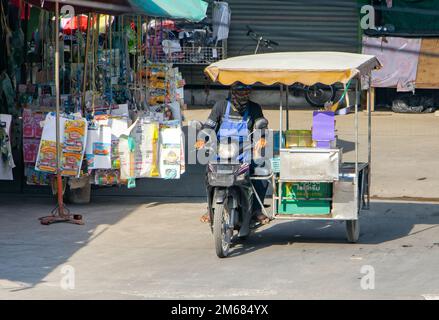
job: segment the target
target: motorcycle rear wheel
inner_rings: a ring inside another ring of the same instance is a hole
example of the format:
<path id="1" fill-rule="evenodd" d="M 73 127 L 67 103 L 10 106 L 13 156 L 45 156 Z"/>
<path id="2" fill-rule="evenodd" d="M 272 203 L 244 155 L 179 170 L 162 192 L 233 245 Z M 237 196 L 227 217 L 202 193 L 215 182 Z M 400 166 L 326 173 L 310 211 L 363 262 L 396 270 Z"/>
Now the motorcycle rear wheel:
<path id="1" fill-rule="evenodd" d="M 334 101 L 334 100 L 336 94 L 336 90 L 334 86 L 328 85 L 319 84 L 315 84 L 315 85 L 308 87 L 305 91 L 305 98 L 306 100 L 311 106 L 316 107 L 324 107 L 326 102 Z"/>

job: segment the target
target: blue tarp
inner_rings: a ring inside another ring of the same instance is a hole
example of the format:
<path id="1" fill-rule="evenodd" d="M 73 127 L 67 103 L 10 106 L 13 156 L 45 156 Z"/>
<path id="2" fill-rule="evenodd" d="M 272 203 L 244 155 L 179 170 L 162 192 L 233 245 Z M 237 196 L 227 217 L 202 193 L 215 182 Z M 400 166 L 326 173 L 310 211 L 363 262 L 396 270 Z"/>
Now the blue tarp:
<path id="1" fill-rule="evenodd" d="M 196 22 L 203 20 L 205 18 L 208 5 L 205 1 L 199 0 L 128 0 L 135 7 L 139 9 L 139 12 L 144 13 L 150 16 L 160 17 L 174 19 L 183 19 Z"/>

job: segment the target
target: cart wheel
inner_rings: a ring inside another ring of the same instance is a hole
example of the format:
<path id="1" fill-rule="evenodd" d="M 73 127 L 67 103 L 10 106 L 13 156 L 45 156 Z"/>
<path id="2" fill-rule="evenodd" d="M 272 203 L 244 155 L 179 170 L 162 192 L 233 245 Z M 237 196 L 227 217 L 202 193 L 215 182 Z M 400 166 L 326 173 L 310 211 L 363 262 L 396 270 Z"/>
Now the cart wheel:
<path id="1" fill-rule="evenodd" d="M 229 226 L 229 222 L 230 218 L 228 210 L 224 206 L 224 204 L 214 204 L 214 222 L 213 229 L 216 253 L 219 258 L 224 258 L 228 256 L 232 239 L 233 234 L 233 230 Z"/>
<path id="2" fill-rule="evenodd" d="M 355 243 L 358 241 L 360 233 L 360 227 L 359 220 L 346 220 L 346 231 L 347 239 L 349 243 Z"/>

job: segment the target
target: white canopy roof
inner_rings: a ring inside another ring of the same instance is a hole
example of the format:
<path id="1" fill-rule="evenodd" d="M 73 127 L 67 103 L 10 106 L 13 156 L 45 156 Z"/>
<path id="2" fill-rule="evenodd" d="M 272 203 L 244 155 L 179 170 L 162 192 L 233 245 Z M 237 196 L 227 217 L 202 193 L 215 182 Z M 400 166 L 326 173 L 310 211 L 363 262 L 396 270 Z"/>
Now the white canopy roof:
<path id="1" fill-rule="evenodd" d="M 235 57 L 219 61 L 208 66 L 205 70 L 212 80 L 225 85 L 230 85 L 236 82 L 240 82 L 249 85 L 256 83 L 261 83 L 266 85 L 279 84 L 290 85 L 297 82 L 307 85 L 311 85 L 317 83 L 332 84 L 338 82 L 345 83 L 354 77 L 359 74 L 369 74 L 372 70 L 381 67 L 380 63 L 375 56 L 341 52 L 283 52 L 281 53 L 275 53 L 251 55 Z"/>

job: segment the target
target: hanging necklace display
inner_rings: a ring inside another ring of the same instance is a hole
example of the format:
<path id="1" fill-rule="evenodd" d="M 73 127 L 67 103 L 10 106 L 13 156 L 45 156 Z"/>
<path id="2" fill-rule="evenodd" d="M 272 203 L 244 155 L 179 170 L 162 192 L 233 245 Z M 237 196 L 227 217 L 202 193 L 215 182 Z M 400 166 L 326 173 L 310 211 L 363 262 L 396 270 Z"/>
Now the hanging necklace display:
<path id="1" fill-rule="evenodd" d="M 100 14 L 97 14 L 97 17 L 95 22 L 94 23 L 93 37 L 92 41 L 93 45 L 93 49 L 92 56 L 93 56 L 92 63 L 92 84 L 91 88 L 92 94 L 92 110 L 91 117 L 93 118 L 95 114 L 95 109 L 96 87 L 96 67 L 98 40 L 99 30 Z"/>
<path id="2" fill-rule="evenodd" d="M 113 103 L 113 70 L 114 72 L 113 63 L 114 59 L 112 59 L 113 57 L 113 43 L 112 39 L 113 17 L 110 16 L 109 35 L 109 48 L 108 61 L 109 59 L 108 66 L 108 70 L 107 75 L 109 79 L 108 84 L 109 82 L 109 103 L 111 107 Z"/>
<path id="3" fill-rule="evenodd" d="M 136 77 L 137 81 L 136 82 L 137 99 L 138 109 L 142 110 L 143 112 L 142 89 L 142 82 L 140 77 L 140 73 L 142 69 L 141 65 L 142 61 L 141 42 L 141 21 L 140 16 L 136 16 L 136 35 L 137 39 L 136 54 L 137 65 L 136 72 Z"/>

